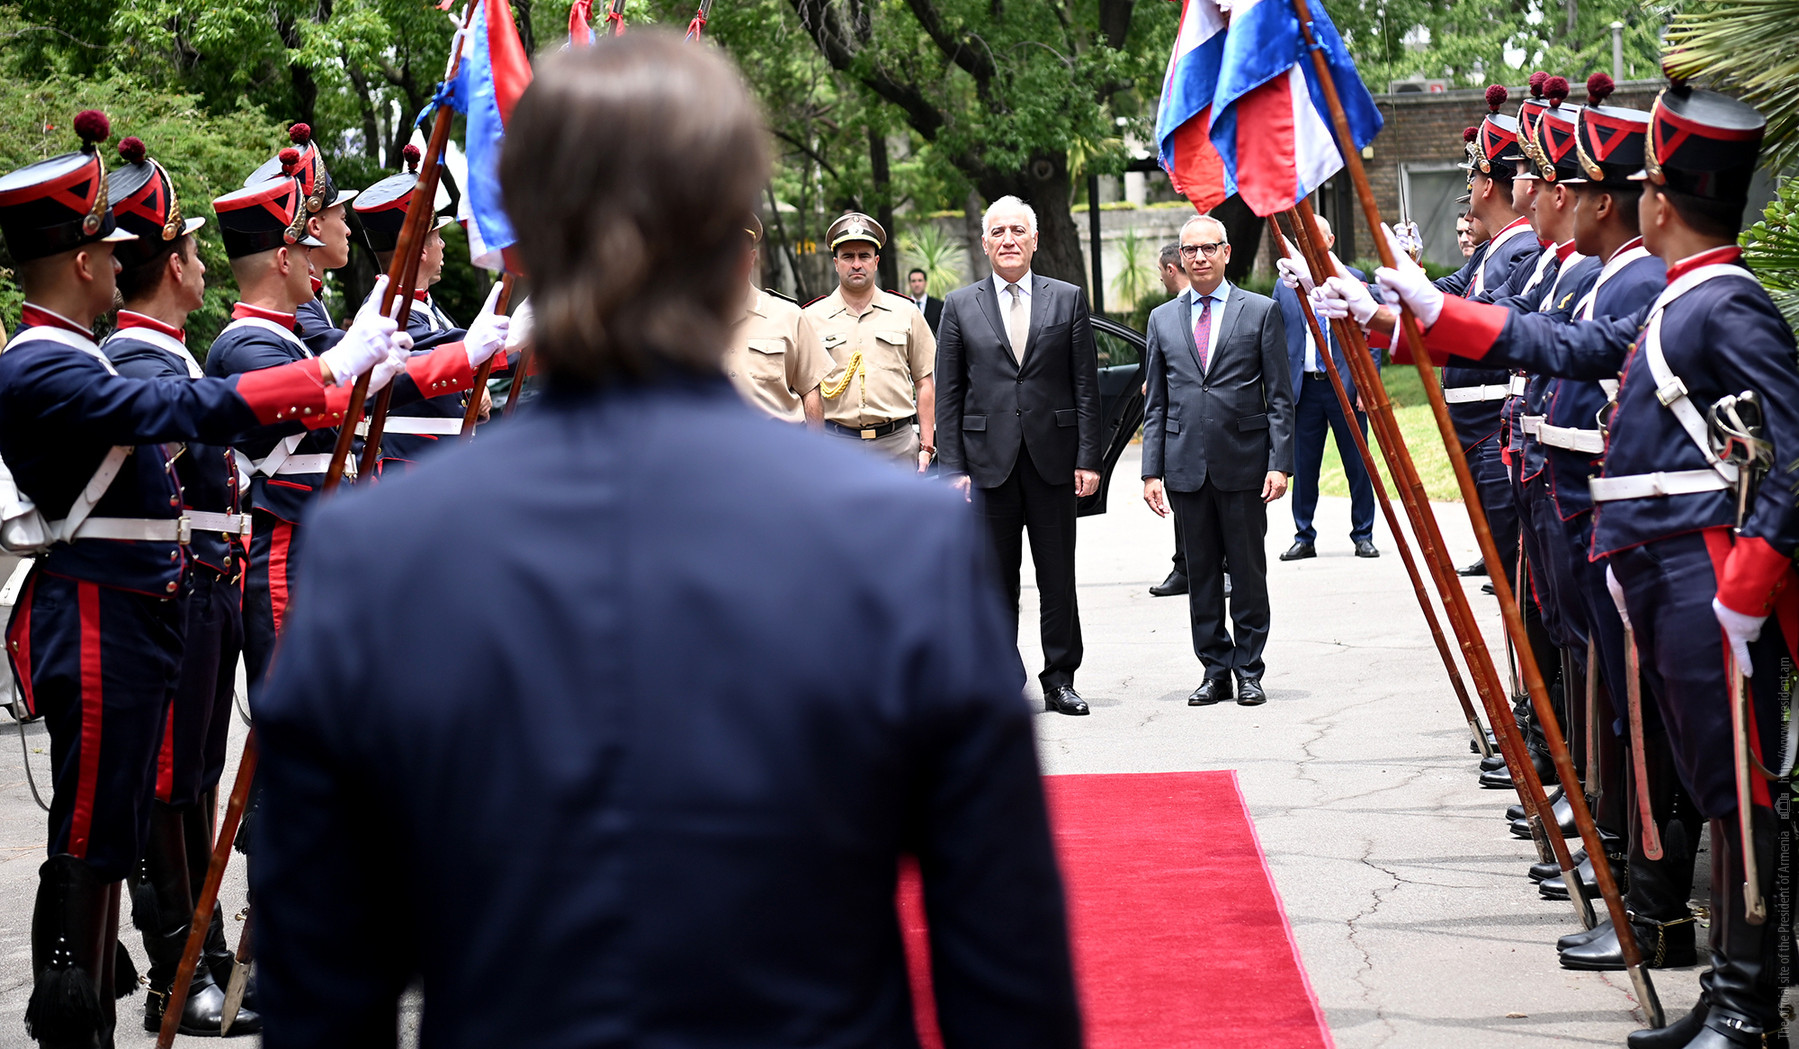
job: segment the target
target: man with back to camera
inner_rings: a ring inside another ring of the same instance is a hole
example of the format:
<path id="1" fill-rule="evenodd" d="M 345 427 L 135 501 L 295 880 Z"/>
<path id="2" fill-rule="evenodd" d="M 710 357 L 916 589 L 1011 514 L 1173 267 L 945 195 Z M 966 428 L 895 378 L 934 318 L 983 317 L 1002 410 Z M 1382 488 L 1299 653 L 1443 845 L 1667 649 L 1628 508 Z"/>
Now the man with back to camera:
<path id="1" fill-rule="evenodd" d="M 928 274 L 923 268 L 914 268 L 908 272 L 908 291 L 911 299 L 923 315 L 934 336 L 939 328 L 942 311 L 942 300 L 928 294 Z"/>
<path id="2" fill-rule="evenodd" d="M 1292 468 L 1293 408 L 1284 324 L 1274 300 L 1230 286 L 1223 275 L 1231 253 L 1224 224 L 1208 216 L 1194 216 L 1181 229 L 1181 250 L 1190 278 L 1189 291 L 1152 312 L 1148 334 L 1148 394 L 1143 443 L 1144 499 L 1160 517 L 1173 512 L 1188 549 L 1191 586 L 1189 601 L 1194 649 L 1206 676 L 1189 698 L 1189 705 L 1210 705 L 1229 698 L 1234 674 L 1240 706 L 1265 703 L 1263 653 L 1270 621 L 1266 581 L 1266 504 L 1284 495 Z M 1227 557 L 1234 577 L 1229 609 L 1235 637 L 1226 628 L 1222 573 Z"/>
<path id="3" fill-rule="evenodd" d="M 1072 686 L 1084 652 L 1074 583 L 1077 500 L 1097 491 L 1100 478 L 1100 405 L 1096 355 L 1085 297 L 1077 286 L 1032 273 L 1031 261 L 1038 244 L 1036 213 L 1025 202 L 1010 196 L 993 201 L 984 217 L 983 247 L 992 265 L 993 277 L 952 292 L 946 300 L 939 349 L 940 394 L 937 405 L 942 471 L 963 493 L 981 489 L 981 511 L 990 529 L 1001 579 L 1016 621 L 1019 599 L 1023 532 L 1029 532 L 1041 603 L 1040 624 L 1045 665 L 1040 677 L 1047 711 L 1086 716 L 1090 709 Z"/>
<path id="4" fill-rule="evenodd" d="M 1166 293 L 1171 299 L 1185 291 L 1189 284 L 1181 258 L 1179 239 L 1163 246 L 1159 254 L 1159 275 Z M 1159 584 L 1152 586 L 1149 591 L 1152 596 L 1174 596 L 1188 594 L 1189 588 L 1185 550 L 1178 525 L 1174 530 L 1175 550 L 1169 575 Z M 1226 580 L 1227 597 L 1229 590 L 1228 574 Z M 1143 390 L 1147 396 L 1147 380 Z"/>
<path id="5" fill-rule="evenodd" d="M 733 326 L 730 347 L 721 362 L 725 373 L 745 400 L 776 420 L 823 429 L 823 409 L 819 386 L 834 366 L 813 326 L 800 306 L 788 299 L 756 287 L 753 276 L 758 273 L 759 246 L 765 234 L 761 220 L 752 212 L 744 216 L 742 249 L 751 275 L 737 321 Z"/>
<path id="6" fill-rule="evenodd" d="M 521 261 L 533 276 L 534 339 L 544 395 L 490 438 L 448 449 L 405 474 L 331 501 L 313 519 L 280 660 L 257 714 L 265 815 L 252 877 L 267 1047 L 363 1045 L 392 1034 L 404 988 L 422 978 L 424 1039 L 437 1047 L 629 1044 L 726 1048 L 914 1044 L 913 1015 L 893 895 L 900 856 L 918 855 L 928 906 L 939 1019 L 949 1049 L 1075 1049 L 1081 1042 L 1062 901 L 1019 662 L 987 566 L 986 538 L 959 496 L 896 471 L 844 442 L 773 424 L 739 398 L 718 368 L 749 279 L 743 222 L 768 174 L 766 131 L 746 87 L 721 54 L 651 29 L 545 58 L 514 110 L 499 174 Z M 358 948 L 376 917 L 401 931 L 381 952 Z M 629 182 L 640 192 L 593 195 L 589 187 Z"/>

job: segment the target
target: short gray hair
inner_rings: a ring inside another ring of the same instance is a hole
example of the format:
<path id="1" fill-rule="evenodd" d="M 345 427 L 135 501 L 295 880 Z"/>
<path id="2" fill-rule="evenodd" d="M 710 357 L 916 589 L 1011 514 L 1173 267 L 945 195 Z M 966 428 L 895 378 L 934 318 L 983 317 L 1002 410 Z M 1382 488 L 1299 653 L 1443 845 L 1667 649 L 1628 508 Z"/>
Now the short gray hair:
<path id="1" fill-rule="evenodd" d="M 1209 214 L 1196 214 L 1188 219 L 1181 228 L 1180 233 L 1184 238 L 1185 230 L 1197 223 L 1207 223 L 1216 227 L 1218 231 L 1218 243 L 1228 243 L 1228 229 L 1222 221 Z"/>
<path id="2" fill-rule="evenodd" d="M 990 226 L 991 217 L 997 210 L 1014 208 L 1022 210 L 1026 214 L 1029 231 L 1035 234 L 1038 230 L 1038 221 L 1036 213 L 1031 206 L 1015 195 L 1005 195 L 991 202 L 982 215 L 982 232 L 984 236 Z"/>

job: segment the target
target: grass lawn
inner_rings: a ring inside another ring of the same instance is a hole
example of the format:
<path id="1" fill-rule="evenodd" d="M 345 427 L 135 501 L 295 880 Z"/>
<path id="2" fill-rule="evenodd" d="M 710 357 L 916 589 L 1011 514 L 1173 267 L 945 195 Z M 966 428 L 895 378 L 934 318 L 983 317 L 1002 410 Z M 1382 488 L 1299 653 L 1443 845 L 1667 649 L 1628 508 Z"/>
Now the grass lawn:
<path id="1" fill-rule="evenodd" d="M 1407 446 L 1431 500 L 1460 501 L 1460 495 L 1440 433 L 1431 414 L 1416 367 L 1408 365 L 1387 365 L 1381 372 Z M 1326 438 L 1320 477 L 1321 495 L 1346 497 L 1349 493 L 1334 438 Z M 1391 496 L 1396 496 L 1397 490 L 1371 429 L 1369 435 L 1370 446 Z"/>

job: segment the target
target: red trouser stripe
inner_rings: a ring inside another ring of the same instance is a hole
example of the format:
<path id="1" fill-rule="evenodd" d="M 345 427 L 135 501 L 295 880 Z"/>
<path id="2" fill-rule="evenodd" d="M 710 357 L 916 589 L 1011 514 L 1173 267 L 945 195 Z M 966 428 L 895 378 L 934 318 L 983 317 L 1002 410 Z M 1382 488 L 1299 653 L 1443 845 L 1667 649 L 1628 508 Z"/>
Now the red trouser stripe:
<path id="1" fill-rule="evenodd" d="M 78 757 L 79 771 L 75 804 L 73 809 L 69 844 L 71 853 L 80 859 L 85 857 L 89 840 L 99 775 L 100 751 L 102 740 L 103 690 L 99 587 L 93 583 L 77 582 L 80 629 L 80 645 L 79 649 L 80 681 L 81 732 Z"/>
<path id="2" fill-rule="evenodd" d="M 1731 529 L 1724 527 L 1706 529 L 1703 533 L 1716 578 L 1723 579 L 1724 567 L 1733 543 Z M 1765 766 L 1764 752 L 1759 736 L 1759 727 L 1751 694 L 1748 700 L 1749 710 L 1747 720 L 1750 751 Z M 1772 807 L 1772 801 L 1767 781 L 1751 771 L 1751 789 L 1752 803 L 1759 807 Z M 1729 640 L 1720 624 L 1719 630 L 1726 660 L 1726 674 L 1733 673 L 1736 669 L 1731 661 Z M 1750 689 L 1750 683 L 1745 682 L 1745 690 Z M 1728 691 L 1724 699 L 1728 703 Z"/>
<path id="3" fill-rule="evenodd" d="M 288 597 L 288 559 L 293 526 L 289 523 L 277 521 L 272 531 L 268 570 L 271 610 L 274 629 L 278 636 L 281 630 Z"/>
<path id="4" fill-rule="evenodd" d="M 31 613 L 37 577 L 33 574 L 19 599 L 19 613 L 13 624 L 12 633 L 8 640 L 9 653 L 17 683 L 27 711 L 34 716 L 38 713 L 33 696 L 31 634 Z"/>
<path id="5" fill-rule="evenodd" d="M 168 704 L 162 741 L 158 756 L 158 768 L 155 792 L 157 800 L 167 803 L 172 799 L 173 774 L 174 768 L 175 700 Z"/>

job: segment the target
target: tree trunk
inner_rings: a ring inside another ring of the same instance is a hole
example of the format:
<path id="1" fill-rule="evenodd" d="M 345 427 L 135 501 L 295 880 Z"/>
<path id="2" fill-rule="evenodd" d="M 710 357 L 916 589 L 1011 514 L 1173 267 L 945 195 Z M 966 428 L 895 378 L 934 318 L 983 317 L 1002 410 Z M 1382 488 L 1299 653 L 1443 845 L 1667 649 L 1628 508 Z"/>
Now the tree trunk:
<path id="1" fill-rule="evenodd" d="M 964 208 L 964 235 L 968 260 L 967 279 L 969 283 L 976 283 L 990 275 L 990 265 L 982 246 L 982 217 L 983 205 L 978 191 L 971 189 L 967 195 Z"/>
<path id="2" fill-rule="evenodd" d="M 1241 282 L 1251 273 L 1257 256 L 1266 220 L 1256 216 L 1239 196 L 1234 195 L 1208 213 L 1225 225 L 1229 242 L 1232 246 L 1232 257 L 1226 268 L 1226 278 L 1234 283 Z"/>
<path id="3" fill-rule="evenodd" d="M 898 274 L 898 249 L 893 211 L 888 150 L 883 132 L 872 124 L 867 127 L 872 187 L 874 194 L 875 218 L 886 231 L 889 242 L 879 255 L 878 278 L 880 286 L 889 289 L 898 289 L 900 285 Z"/>
<path id="4" fill-rule="evenodd" d="M 1039 226 L 1039 245 L 1031 267 L 1033 272 L 1087 288 L 1087 277 L 1076 223 L 1071 212 L 1072 182 L 1064 154 L 1046 152 L 1033 155 L 1021 170 L 1004 174 L 990 173 L 979 184 L 988 202 L 1008 194 L 1020 197 L 1036 210 Z"/>

